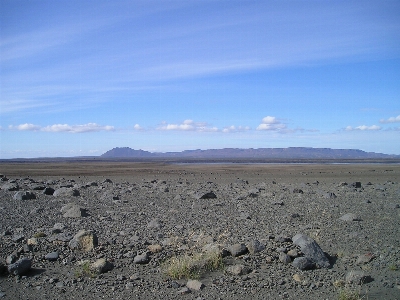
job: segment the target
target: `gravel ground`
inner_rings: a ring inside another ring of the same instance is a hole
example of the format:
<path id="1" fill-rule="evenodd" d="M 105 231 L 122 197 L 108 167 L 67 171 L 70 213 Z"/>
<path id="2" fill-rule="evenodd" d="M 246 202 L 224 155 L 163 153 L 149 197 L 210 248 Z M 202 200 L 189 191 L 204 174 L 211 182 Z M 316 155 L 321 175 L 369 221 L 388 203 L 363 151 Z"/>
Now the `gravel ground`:
<path id="1" fill-rule="evenodd" d="M 379 164 L 361 165 L 248 165 L 244 164 L 182 165 L 131 163 L 93 163 L 59 164 L 40 163 L 36 164 L 0 164 L 0 253 L 0 299 L 170 299 L 313 299 L 339 299 L 339 294 L 355 292 L 365 299 L 400 299 L 400 166 Z M 194 256 L 214 248 L 222 258 L 223 266 L 213 270 L 201 269 L 194 282 L 186 278 L 173 278 L 165 272 L 173 257 Z M 293 239 L 298 234 L 303 234 L 317 245 L 312 254 Z M 301 256 L 310 263 L 309 269 L 301 270 L 293 261 Z M 319 249 L 330 266 L 324 267 L 315 259 L 315 249 Z"/>

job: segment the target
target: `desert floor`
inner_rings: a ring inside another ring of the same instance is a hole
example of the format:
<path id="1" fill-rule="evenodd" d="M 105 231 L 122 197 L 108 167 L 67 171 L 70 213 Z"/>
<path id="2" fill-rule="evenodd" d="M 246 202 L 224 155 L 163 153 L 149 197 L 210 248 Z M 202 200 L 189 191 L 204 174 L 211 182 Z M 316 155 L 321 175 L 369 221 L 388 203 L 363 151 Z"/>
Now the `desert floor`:
<path id="1" fill-rule="evenodd" d="M 349 299 L 352 292 L 366 299 L 400 299 L 400 164 L 185 164 L 114 162 L 4 163 L 0 165 L 0 264 L 0 298 L 9 299 L 228 299 L 311 299 Z M 301 270 L 292 263 L 297 257 L 309 257 L 304 249 L 295 244 L 292 238 L 300 233 L 312 238 L 323 251 L 330 265 L 327 269 L 316 264 L 309 270 Z M 189 268 L 197 271 L 189 276 L 198 281 L 192 282 L 178 271 L 174 276 L 167 272 L 177 258 L 187 257 L 196 263 Z M 19 275 L 9 274 L 8 268 L 23 258 L 28 258 L 32 266 Z M 214 270 L 208 269 L 206 253 L 211 249 L 221 255 L 223 264 Z M 94 245 L 91 249 L 79 249 L 76 234 L 81 230 L 90 233 L 85 243 Z M 100 270 L 94 267 L 100 260 L 108 266 Z M 240 247 L 243 253 L 235 252 Z"/>

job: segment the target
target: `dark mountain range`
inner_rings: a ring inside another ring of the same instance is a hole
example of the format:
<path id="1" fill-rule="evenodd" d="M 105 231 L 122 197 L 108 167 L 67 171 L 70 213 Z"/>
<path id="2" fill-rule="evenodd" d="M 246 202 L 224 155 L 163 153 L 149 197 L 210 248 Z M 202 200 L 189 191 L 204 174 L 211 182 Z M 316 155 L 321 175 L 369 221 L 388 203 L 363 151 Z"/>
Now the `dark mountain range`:
<path id="1" fill-rule="evenodd" d="M 232 148 L 217 149 L 199 150 L 187 150 L 180 152 L 175 152 L 155 153 L 142 150 L 135 150 L 127 147 L 115 148 L 101 155 L 102 158 L 184 158 L 207 159 L 230 159 L 234 158 L 247 159 L 386 159 L 395 158 L 399 159 L 400 155 L 392 155 L 370 152 L 354 149 L 342 149 L 320 148 L 297 147 L 281 148 L 260 148 L 256 149 L 250 148 L 246 149 Z"/>

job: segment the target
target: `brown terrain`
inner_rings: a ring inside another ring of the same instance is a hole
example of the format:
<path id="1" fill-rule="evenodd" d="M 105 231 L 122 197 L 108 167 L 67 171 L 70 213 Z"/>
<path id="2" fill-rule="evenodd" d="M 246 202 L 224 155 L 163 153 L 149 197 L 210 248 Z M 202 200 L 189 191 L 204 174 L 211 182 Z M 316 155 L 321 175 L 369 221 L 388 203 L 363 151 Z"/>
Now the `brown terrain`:
<path id="1" fill-rule="evenodd" d="M 400 164 L 174 164 L 159 162 L 81 162 L 0 163 L 0 298 L 9 299 L 285 299 L 400 299 Z"/>

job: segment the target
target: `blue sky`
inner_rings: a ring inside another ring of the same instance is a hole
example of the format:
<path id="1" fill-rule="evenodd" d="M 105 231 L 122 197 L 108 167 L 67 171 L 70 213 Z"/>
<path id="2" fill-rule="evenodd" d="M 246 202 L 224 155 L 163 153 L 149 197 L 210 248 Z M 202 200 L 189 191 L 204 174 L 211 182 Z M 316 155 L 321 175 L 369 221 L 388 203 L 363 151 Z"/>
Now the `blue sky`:
<path id="1" fill-rule="evenodd" d="M 35 1 L 1 0 L 0 6 L 0 158 L 99 155 L 114 147 L 128 147 L 156 152 L 217 148 L 314 147 L 349 148 L 400 155 L 400 1 L 231 1 L 225 0 L 161 1 L 76 1 Z"/>

